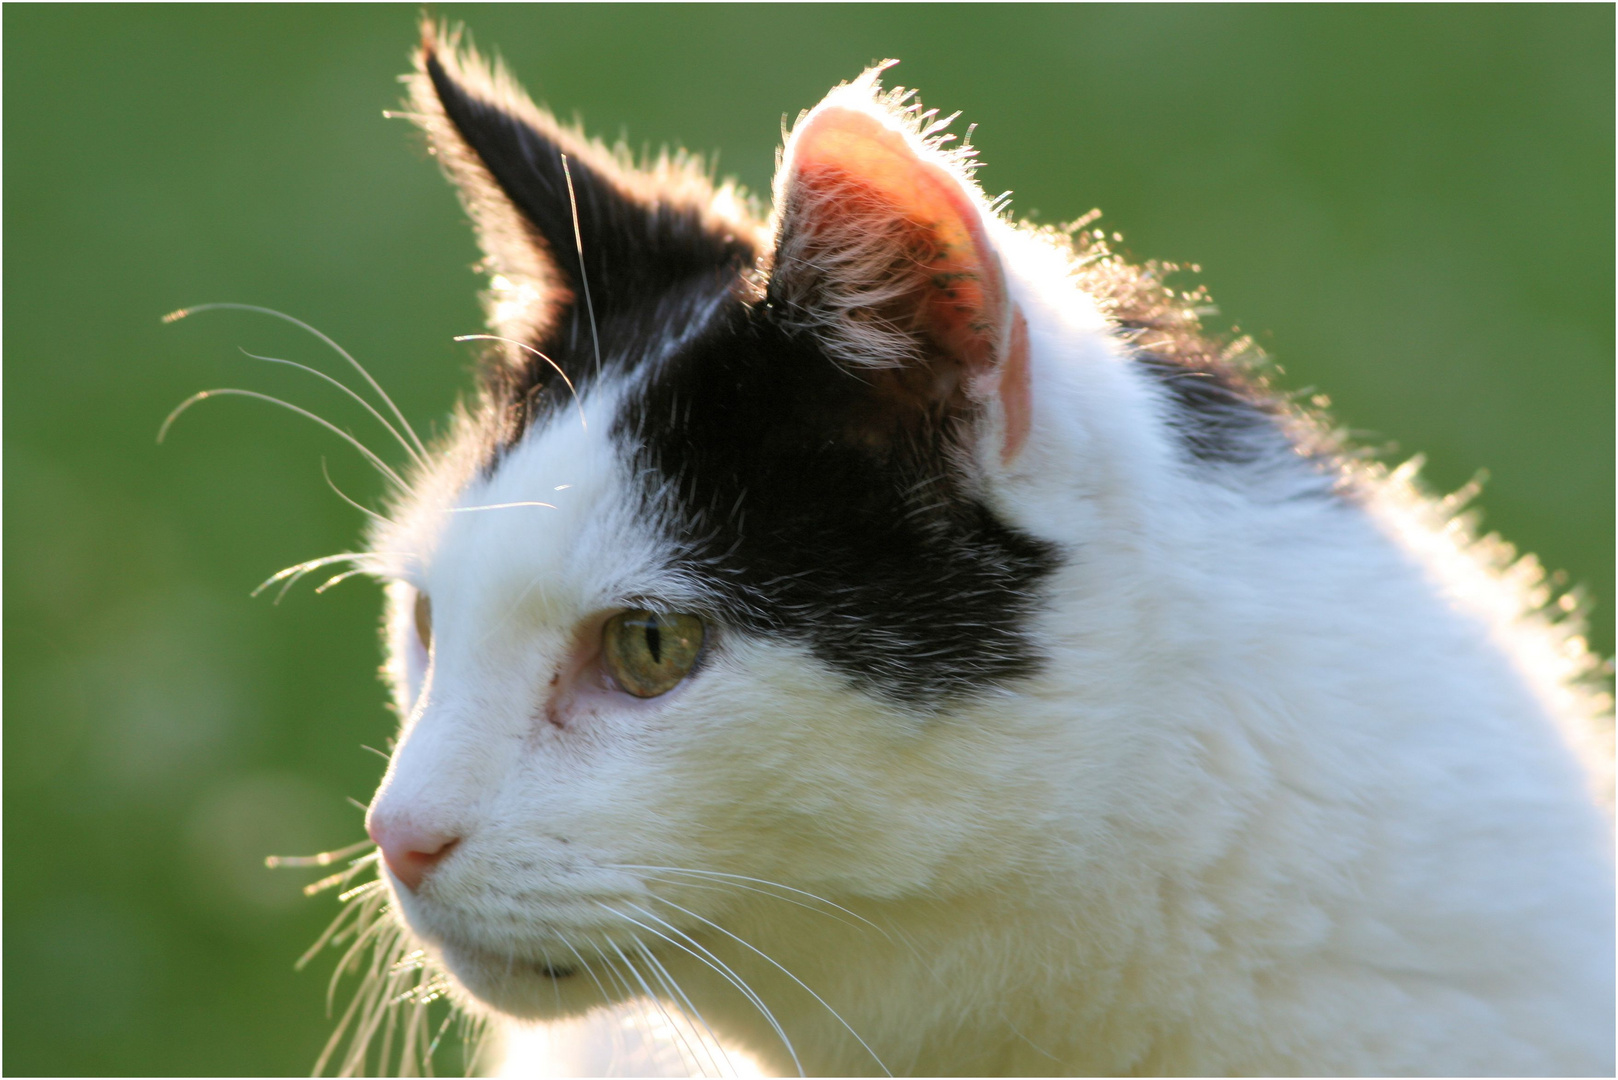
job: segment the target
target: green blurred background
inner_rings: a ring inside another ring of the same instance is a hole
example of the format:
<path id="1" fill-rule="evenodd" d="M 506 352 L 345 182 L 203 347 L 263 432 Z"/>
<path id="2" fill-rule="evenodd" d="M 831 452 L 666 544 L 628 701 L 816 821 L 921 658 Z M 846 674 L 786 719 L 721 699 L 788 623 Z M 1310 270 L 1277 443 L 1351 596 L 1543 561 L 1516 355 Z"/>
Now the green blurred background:
<path id="1" fill-rule="evenodd" d="M 264 854 L 310 852 L 354 841 L 382 763 L 359 746 L 383 744 L 393 726 L 375 673 L 377 589 L 358 580 L 317 598 L 302 587 L 278 607 L 247 592 L 279 567 L 354 545 L 362 522 L 321 481 L 322 456 L 344 489 L 368 499 L 379 487 L 353 454 L 309 423 L 256 401 L 215 401 L 186 416 L 163 448 L 153 438 L 164 413 L 197 388 L 245 384 L 361 423 L 326 387 L 241 358 L 236 347 L 330 365 L 316 344 L 265 318 L 224 312 L 162 327 L 158 316 L 181 305 L 223 300 L 270 305 L 312 322 L 360 355 L 418 426 L 431 427 L 467 383 L 468 354 L 450 336 L 479 329 L 473 245 L 454 198 L 406 122 L 384 120 L 415 33 L 413 7 L 7 7 L 4 12 L 5 230 L 4 415 L 4 1071 L 14 1073 L 305 1073 L 329 1029 L 321 998 L 330 956 L 297 974 L 291 964 L 336 909 L 298 894 L 310 874 L 263 869 Z M 1593 591 L 1595 647 L 1613 649 L 1613 9 L 1609 7 L 442 7 L 505 57 L 534 95 L 606 136 L 722 153 L 720 168 L 765 191 L 781 121 L 875 58 L 902 57 L 896 78 L 977 124 L 988 189 L 1014 188 L 1017 212 L 1060 223 L 1098 205 L 1134 254 L 1199 263 L 1215 298 L 1285 366 L 1285 385 L 1329 391 L 1340 418 L 1395 457 L 1426 450 L 1433 484 L 1451 489 L 1486 466 L 1488 523 Z"/>

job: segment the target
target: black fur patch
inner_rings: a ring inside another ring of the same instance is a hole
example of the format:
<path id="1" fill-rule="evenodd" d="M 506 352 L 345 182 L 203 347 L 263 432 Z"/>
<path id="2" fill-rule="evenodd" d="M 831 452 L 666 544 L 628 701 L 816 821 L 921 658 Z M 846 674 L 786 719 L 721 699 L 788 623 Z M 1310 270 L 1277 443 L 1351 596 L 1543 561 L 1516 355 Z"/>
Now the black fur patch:
<path id="1" fill-rule="evenodd" d="M 1290 452 L 1292 440 L 1283 426 L 1287 404 L 1266 385 L 1264 357 L 1245 337 L 1230 343 L 1205 334 L 1200 317 L 1211 305 L 1202 287 L 1186 292 L 1165 285 L 1183 267 L 1149 260 L 1137 265 L 1111 251 L 1101 230 L 1075 229 L 1072 234 L 1077 282 L 1111 319 L 1141 370 L 1152 376 L 1164 390 L 1170 406 L 1169 422 L 1192 460 L 1213 465 L 1247 465 Z"/>
<path id="2" fill-rule="evenodd" d="M 529 320 L 537 328 L 526 343 L 551 359 L 580 390 L 597 376 L 597 338 L 602 369 L 636 365 L 647 347 L 677 333 L 690 296 L 733 285 L 758 257 L 752 241 L 741 229 L 730 229 L 706 211 L 713 191 L 691 167 L 670 167 L 671 178 L 663 190 L 526 103 L 503 99 L 480 77 L 470 90 L 452 75 L 430 43 L 420 60 L 447 125 L 426 123 L 488 244 L 525 244 L 539 251 L 554 274 L 547 296 L 534 301 L 549 305 L 549 315 Z M 530 353 L 503 350 L 499 361 L 485 366 L 486 397 L 503 410 L 494 442 L 497 454 L 516 441 L 536 419 L 564 397 L 554 391 L 555 367 Z"/>
<path id="3" fill-rule="evenodd" d="M 1196 366 L 1173 360 L 1146 350 L 1134 350 L 1133 357 L 1140 368 L 1154 377 L 1167 393 L 1172 406 L 1171 425 L 1191 456 L 1200 461 L 1223 464 L 1246 464 L 1284 449 L 1287 441 L 1278 426 L 1274 405 L 1257 389 L 1232 372 L 1213 366 Z"/>
<path id="4" fill-rule="evenodd" d="M 971 493 L 951 461 L 964 417 L 940 414 L 894 423 L 887 389 L 835 364 L 810 336 L 782 329 L 767 304 L 729 300 L 701 336 L 659 364 L 627 405 L 612 435 L 643 477 L 648 513 L 667 523 L 685 566 L 708 583 L 725 619 L 750 631 L 803 643 L 822 661 L 871 691 L 923 709 L 1035 672 L 1042 654 L 1025 633 L 1041 581 L 1058 565 L 1054 547 L 1004 525 Z"/>

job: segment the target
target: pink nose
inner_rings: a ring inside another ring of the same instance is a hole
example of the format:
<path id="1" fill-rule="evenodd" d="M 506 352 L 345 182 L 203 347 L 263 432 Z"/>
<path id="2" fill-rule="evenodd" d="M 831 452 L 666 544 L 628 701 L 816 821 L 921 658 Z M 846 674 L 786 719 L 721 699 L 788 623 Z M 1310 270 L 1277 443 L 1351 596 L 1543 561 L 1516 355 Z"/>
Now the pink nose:
<path id="1" fill-rule="evenodd" d="M 368 832 L 380 849 L 388 869 L 399 882 L 413 891 L 418 888 L 427 875 L 459 843 L 459 838 L 422 828 L 407 820 L 381 818 L 373 815 L 367 823 Z"/>

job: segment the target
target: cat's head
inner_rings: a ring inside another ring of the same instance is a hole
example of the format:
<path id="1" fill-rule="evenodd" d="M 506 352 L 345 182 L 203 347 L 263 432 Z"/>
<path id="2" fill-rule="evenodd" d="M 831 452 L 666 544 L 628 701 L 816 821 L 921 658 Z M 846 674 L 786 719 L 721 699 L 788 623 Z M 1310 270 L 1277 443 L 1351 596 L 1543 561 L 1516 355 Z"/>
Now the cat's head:
<path id="1" fill-rule="evenodd" d="M 1105 465 L 1074 482 L 1075 433 L 1038 379 L 1119 379 L 1102 318 L 1077 293 L 1062 311 L 1017 284 L 1007 246 L 1055 280 L 1069 267 L 1002 221 L 973 181 L 971 150 L 950 148 L 933 117 L 867 72 L 797 119 L 780 159 L 769 220 L 754 221 L 741 197 L 677 158 L 639 169 L 537 110 L 501 75 L 429 34 L 412 87 L 413 109 L 461 196 L 484 246 L 491 323 L 503 340 L 489 349 L 479 396 L 374 539 L 394 564 L 386 631 L 404 729 L 368 818 L 406 920 L 478 998 L 517 1016 L 573 1011 L 600 1000 L 601 987 L 576 974 L 591 959 L 639 949 L 692 952 L 685 942 L 788 898 L 762 882 L 842 901 L 880 901 L 980 887 L 1027 855 L 1002 820 L 1011 795 L 1038 800 L 1026 762 L 1041 751 L 1017 732 L 1010 705 L 1050 667 L 1047 589 L 1068 558 L 1039 485 L 1055 482 L 1105 498 Z M 1035 372 L 1030 342 L 1057 325 L 1078 333 L 1070 374 Z M 1141 428 L 1123 406 L 1098 410 L 1088 430 Z"/>

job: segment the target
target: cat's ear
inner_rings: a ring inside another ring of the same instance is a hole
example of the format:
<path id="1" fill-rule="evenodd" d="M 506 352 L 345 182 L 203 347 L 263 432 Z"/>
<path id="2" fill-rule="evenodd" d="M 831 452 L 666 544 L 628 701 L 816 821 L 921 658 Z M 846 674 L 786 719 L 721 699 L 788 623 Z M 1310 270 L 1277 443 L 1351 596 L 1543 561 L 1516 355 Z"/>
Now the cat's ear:
<path id="1" fill-rule="evenodd" d="M 695 159 L 666 153 L 644 169 L 634 168 L 624 151 L 612 151 L 534 105 L 502 68 L 459 46 L 458 35 L 424 20 L 414 76 L 409 79 L 412 116 L 427 132 L 430 148 L 455 183 L 474 224 L 491 279 L 490 316 L 501 334 L 529 342 L 554 334 L 582 302 L 586 289 L 598 321 L 609 321 L 616 310 L 657 297 L 670 284 L 704 272 L 735 271 L 755 263 L 754 228 L 729 188 L 715 190 Z"/>
<path id="2" fill-rule="evenodd" d="M 836 360 L 851 368 L 893 373 L 884 380 L 925 407 L 963 398 L 998 405 L 1003 427 L 1002 459 L 1014 457 L 1030 424 L 1026 325 L 1008 294 L 1000 259 L 988 233 L 993 211 L 971 178 L 972 150 L 946 150 L 942 127 L 901 89 L 880 94 L 877 81 L 884 64 L 832 92 L 818 107 L 802 115 L 788 136 L 775 182 L 775 252 L 768 293 L 781 318 L 819 336 Z"/>

